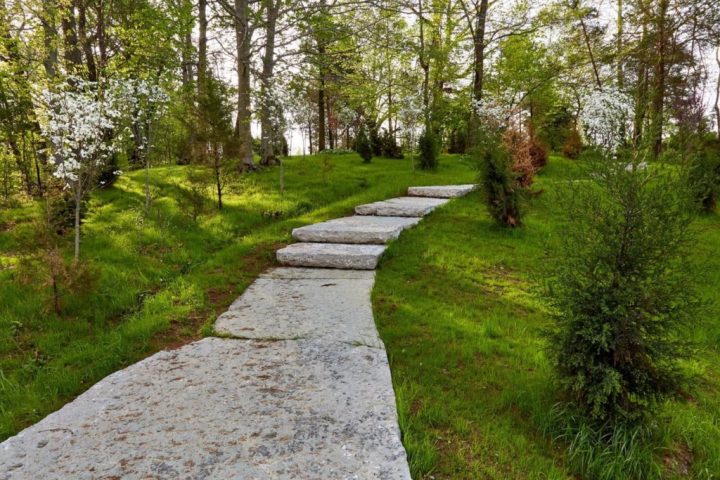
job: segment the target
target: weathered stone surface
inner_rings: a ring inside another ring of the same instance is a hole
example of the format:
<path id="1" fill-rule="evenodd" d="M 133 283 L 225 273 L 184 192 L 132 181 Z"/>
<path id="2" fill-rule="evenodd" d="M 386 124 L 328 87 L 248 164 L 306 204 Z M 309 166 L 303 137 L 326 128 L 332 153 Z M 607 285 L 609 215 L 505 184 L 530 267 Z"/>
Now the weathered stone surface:
<path id="1" fill-rule="evenodd" d="M 269 276 L 261 276 L 216 320 L 215 327 L 216 332 L 245 338 L 266 339 L 283 339 L 306 338 L 322 339 L 367 345 L 379 348 L 383 348 L 374 323 L 371 300 L 374 272 L 362 272 L 371 274 L 368 278 L 304 278 L 297 276 L 293 278 L 280 278 Z"/>
<path id="2" fill-rule="evenodd" d="M 277 251 L 277 260 L 284 265 L 304 267 L 314 267 L 348 269 L 371 270 L 376 267 L 382 254 L 387 247 L 380 245 L 355 245 L 331 243 L 295 243 Z"/>
<path id="3" fill-rule="evenodd" d="M 109 376 L 57 412 L 0 445 L 0 479 L 107 479 L 111 478 L 156 479 L 410 479 L 406 457 L 400 438 L 387 359 L 383 349 L 312 340 L 270 342 L 208 338 L 174 351 L 160 353 Z"/>
<path id="4" fill-rule="evenodd" d="M 421 197 L 411 197 L 399 197 L 386 200 L 358 206 L 355 209 L 356 214 L 361 215 L 393 216 L 400 217 L 421 217 L 429 213 L 439 206 L 443 205 L 449 201 L 448 199 L 431 198 Z"/>
<path id="5" fill-rule="evenodd" d="M 348 270 L 324 268 L 281 267 L 272 268 L 259 276 L 263 278 L 304 279 L 361 279 L 374 280 L 376 272 L 364 270 Z"/>
<path id="6" fill-rule="evenodd" d="M 463 196 L 474 190 L 476 186 L 472 184 L 466 184 L 464 185 L 427 186 L 420 186 L 410 187 L 408 190 L 408 195 L 412 196 L 442 198 L 453 198 Z"/>
<path id="7" fill-rule="evenodd" d="M 419 218 L 405 217 L 359 216 L 353 216 L 323 222 L 294 229 L 292 233 L 294 238 L 300 241 L 305 242 L 348 243 L 355 244 L 383 244 L 397 238 L 403 230 L 412 226 L 419 222 Z"/>

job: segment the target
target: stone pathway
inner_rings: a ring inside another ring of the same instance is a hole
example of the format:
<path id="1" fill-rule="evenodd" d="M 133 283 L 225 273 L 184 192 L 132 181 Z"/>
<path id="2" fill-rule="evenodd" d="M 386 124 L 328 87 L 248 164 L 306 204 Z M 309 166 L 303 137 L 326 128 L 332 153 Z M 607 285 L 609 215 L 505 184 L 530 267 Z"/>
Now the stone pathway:
<path id="1" fill-rule="evenodd" d="M 410 473 L 400 435 L 387 355 L 374 323 L 370 297 L 375 269 L 388 241 L 397 238 L 402 230 L 416 224 L 422 216 L 453 198 L 470 192 L 472 185 L 410 188 L 407 196 L 357 207 L 355 216 L 294 229 L 293 236 L 300 241 L 276 252 L 281 266 L 261 275 L 215 322 L 217 337 L 209 337 L 173 351 L 163 351 L 103 379 L 74 401 L 0 445 L 0 479 L 204 479 L 410 479 Z"/>

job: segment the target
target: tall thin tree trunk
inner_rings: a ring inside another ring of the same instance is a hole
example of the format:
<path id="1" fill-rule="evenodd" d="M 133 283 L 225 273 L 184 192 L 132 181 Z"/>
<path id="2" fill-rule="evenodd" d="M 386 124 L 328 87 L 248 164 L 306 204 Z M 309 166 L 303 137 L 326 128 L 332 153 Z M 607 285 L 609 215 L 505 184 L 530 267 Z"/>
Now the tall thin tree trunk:
<path id="1" fill-rule="evenodd" d="M 619 89 L 624 89 L 623 59 L 623 39 L 624 31 L 623 8 L 623 0 L 617 0 L 617 28 L 616 51 L 616 67 L 617 85 Z"/>
<path id="2" fill-rule="evenodd" d="M 97 43 L 99 52 L 99 70 L 102 72 L 107 65 L 108 60 L 107 43 L 105 13 L 105 0 L 100 0 L 97 2 L 96 13 L 97 17 L 96 24 Z"/>
<path id="3" fill-rule="evenodd" d="M 87 18 L 85 5 L 84 1 L 80 0 L 78 3 L 78 38 L 83 52 L 88 78 L 91 81 L 98 81 L 98 73 L 91 41 L 87 35 Z"/>
<path id="4" fill-rule="evenodd" d="M 79 260 L 80 252 L 80 220 L 81 212 L 82 190 L 81 183 L 80 179 L 77 179 L 75 187 L 75 201 L 74 224 L 74 260 L 76 264 Z"/>
<path id="5" fill-rule="evenodd" d="M 425 47 L 424 24 L 425 23 L 423 13 L 423 0 L 418 0 L 419 32 L 420 47 L 419 56 L 419 63 L 423 71 L 422 91 L 424 120 L 426 131 L 430 129 L 429 93 L 429 62 L 426 57 Z"/>
<path id="6" fill-rule="evenodd" d="M 198 51 L 197 84 L 198 96 L 202 98 L 205 94 L 205 91 L 207 75 L 207 31 L 208 27 L 207 12 L 207 0 L 198 0 Z"/>
<path id="7" fill-rule="evenodd" d="M 192 70 L 191 52 L 192 40 L 192 31 L 187 31 L 184 35 L 181 53 L 182 69 L 182 84 L 184 88 L 190 85 L 193 79 Z"/>
<path id="8" fill-rule="evenodd" d="M 49 78 L 54 78 L 57 73 L 58 56 L 57 41 L 57 32 L 55 19 L 56 11 L 56 6 L 53 0 L 47 0 L 42 2 L 43 8 L 41 21 L 43 29 L 43 43 L 45 50 L 45 56 L 43 60 L 44 70 Z"/>
<path id="9" fill-rule="evenodd" d="M 592 66 L 597 87 L 602 89 L 602 83 L 599 74 L 599 72 L 596 60 L 594 56 L 593 51 L 591 46 L 588 32 L 583 18 L 581 16 L 580 21 L 585 42 L 591 62 Z"/>
<path id="10" fill-rule="evenodd" d="M 658 12 L 656 22 L 656 35 L 657 39 L 656 48 L 656 60 L 653 73 L 652 110 L 652 152 L 655 159 L 660 155 L 662 148 L 662 144 L 664 116 L 664 99 L 665 95 L 667 34 L 666 29 L 667 17 L 667 13 L 669 6 L 669 0 L 659 0 Z"/>
<path id="11" fill-rule="evenodd" d="M 487 15 L 489 4 L 488 0 L 481 0 L 479 7 L 476 12 L 475 27 L 475 33 L 473 37 L 473 99 L 481 102 L 483 93 L 484 73 L 485 41 L 485 36 Z"/>
<path id="12" fill-rule="evenodd" d="M 309 147 L 308 151 L 311 156 L 313 154 L 312 127 L 312 120 L 308 120 L 308 142 Z"/>
<path id="13" fill-rule="evenodd" d="M 644 127 L 646 117 L 647 105 L 647 99 L 649 67 L 646 58 L 644 54 L 639 60 L 639 69 L 637 91 L 635 105 L 635 109 L 633 133 L 633 144 L 637 149 L 643 143 Z M 647 27 L 643 25 L 641 40 L 643 47 L 641 51 L 646 49 L 645 44 L 647 40 Z"/>
<path id="14" fill-rule="evenodd" d="M 328 124 L 327 128 L 327 132 L 330 150 L 335 150 L 335 139 L 334 124 L 332 120 L 332 115 L 331 104 L 329 96 L 326 93 L 326 108 L 327 124 Z"/>
<path id="15" fill-rule="evenodd" d="M 235 135 L 239 143 L 238 151 L 243 169 L 250 169 L 254 168 L 252 149 L 251 122 L 251 104 L 250 100 L 251 86 L 250 78 L 251 60 L 251 31 L 248 19 L 249 8 L 248 0 L 235 0 L 234 25 L 235 23 L 237 58 L 238 93 L 237 105 L 238 110 L 235 128 Z"/>
<path id="16" fill-rule="evenodd" d="M 325 91 L 325 80 L 322 67 L 321 70 L 319 82 L 317 105 L 318 107 L 318 152 L 325 150 L 326 134 L 326 114 Z M 319 45 L 318 49 L 321 59 L 325 52 L 324 48 Z"/>
<path id="17" fill-rule="evenodd" d="M 62 23 L 64 40 L 64 57 L 66 69 L 71 72 L 77 74 L 82 64 L 82 55 L 80 49 L 77 33 L 77 23 L 75 15 L 75 11 L 77 0 L 75 0 L 65 7 L 66 9 L 62 19 Z"/>
<path id="18" fill-rule="evenodd" d="M 216 185 L 216 189 L 218 200 L 218 210 L 222 210 L 223 208 L 222 190 L 221 165 L 221 160 L 219 150 L 217 145 L 214 145 L 213 151 L 214 169 L 214 173 Z"/>
<path id="19" fill-rule="evenodd" d="M 263 58 L 263 66 L 261 78 L 261 96 L 263 100 L 261 107 L 261 162 L 264 166 L 273 164 L 277 161 L 274 150 L 274 129 L 271 118 L 271 110 L 268 104 L 272 81 L 275 62 L 275 45 L 276 27 L 279 10 L 279 4 L 278 0 L 267 0 L 266 37 L 265 52 Z"/>

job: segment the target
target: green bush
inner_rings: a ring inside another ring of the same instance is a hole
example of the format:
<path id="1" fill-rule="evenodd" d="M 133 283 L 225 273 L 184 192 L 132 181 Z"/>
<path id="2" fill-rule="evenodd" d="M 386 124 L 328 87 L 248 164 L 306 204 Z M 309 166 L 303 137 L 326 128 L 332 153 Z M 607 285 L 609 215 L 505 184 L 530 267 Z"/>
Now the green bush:
<path id="1" fill-rule="evenodd" d="M 481 181 L 489 213 L 496 222 L 504 226 L 513 227 L 518 227 L 522 225 L 522 205 L 527 191 L 518 183 L 518 176 L 513 170 L 512 165 L 513 161 L 509 153 L 503 147 L 497 146 L 496 147 L 479 150 L 480 161 Z"/>
<path id="2" fill-rule="evenodd" d="M 393 159 L 400 159 L 404 158 L 402 150 L 396 141 L 395 136 L 386 130 L 383 130 L 383 133 L 380 138 L 382 156 Z"/>
<path id="3" fill-rule="evenodd" d="M 567 216 L 560 249 L 555 259 L 549 283 L 549 297 L 554 307 L 556 326 L 550 337 L 550 352 L 567 400 L 586 418 L 596 423 L 609 422 L 613 425 L 642 423 L 668 398 L 677 394 L 686 381 L 678 361 L 689 356 L 690 348 L 683 340 L 682 329 L 690 325 L 697 311 L 698 303 L 694 293 L 692 272 L 687 260 L 692 241 L 687 191 L 678 175 L 669 168 L 626 168 L 628 161 L 598 161 L 586 181 L 573 183 L 564 205 Z"/>
<path id="4" fill-rule="evenodd" d="M 699 145 L 689 155 L 689 171 L 688 177 L 692 191 L 698 206 L 702 211 L 710 212 L 715 209 L 720 195 L 720 140 L 716 138 L 706 138 L 699 141 Z"/>
<path id="5" fill-rule="evenodd" d="M 422 170 L 433 170 L 437 169 L 438 163 L 438 158 L 440 146 L 439 141 L 436 134 L 432 132 L 430 128 L 427 128 L 421 135 L 419 139 L 419 165 Z"/>
<path id="6" fill-rule="evenodd" d="M 361 124 L 357 137 L 355 141 L 355 150 L 361 157 L 365 163 L 370 163 L 373 155 L 373 151 L 366 133 L 364 124 Z"/>
<path id="7" fill-rule="evenodd" d="M 383 149 L 381 134 L 380 136 L 379 126 L 375 120 L 370 118 L 365 121 L 367 128 L 367 136 L 368 140 L 373 156 L 378 157 L 383 155 L 382 147 Z"/>

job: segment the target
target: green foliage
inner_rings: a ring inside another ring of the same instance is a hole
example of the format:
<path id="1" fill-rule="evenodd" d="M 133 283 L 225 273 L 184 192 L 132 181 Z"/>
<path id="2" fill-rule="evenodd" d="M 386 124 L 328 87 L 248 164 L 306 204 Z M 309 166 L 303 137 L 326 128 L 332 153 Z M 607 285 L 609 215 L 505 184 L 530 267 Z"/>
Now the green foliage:
<path id="1" fill-rule="evenodd" d="M 396 137 L 386 130 L 384 130 L 380 138 L 381 150 L 383 156 L 387 158 L 398 159 L 404 158 L 401 147 L 398 144 L 395 138 Z"/>
<path id="2" fill-rule="evenodd" d="M 430 128 L 426 128 L 419 138 L 418 142 L 419 146 L 419 165 L 422 170 L 435 170 L 438 166 L 438 158 L 440 147 L 440 142 L 437 136 Z"/>
<path id="3" fill-rule="evenodd" d="M 370 163 L 373 156 L 373 150 L 366 133 L 365 125 L 361 123 L 361 125 L 355 141 L 355 150 L 361 157 L 365 163 Z"/>
<path id="4" fill-rule="evenodd" d="M 565 106 L 554 106 L 549 108 L 543 115 L 533 121 L 535 129 L 536 136 L 540 138 L 544 144 L 548 146 L 551 151 L 560 152 L 573 134 L 577 134 L 574 126 L 575 120 L 569 108 Z"/>
<path id="5" fill-rule="evenodd" d="M 607 159 L 597 164 L 587 181 L 572 183 L 574 187 L 564 202 L 566 219 L 561 248 L 553 263 L 548 293 L 555 310 L 556 328 L 551 335 L 550 352 L 560 381 L 568 400 L 591 421 L 630 424 L 645 420 L 668 398 L 677 394 L 686 381 L 678 362 L 690 353 L 680 333 L 694 321 L 698 305 L 694 292 L 694 282 L 687 262 L 691 244 L 687 194 L 675 172 L 663 168 L 643 169 L 636 165 Z"/>
<path id="6" fill-rule="evenodd" d="M 504 148 L 497 146 L 478 150 L 480 170 L 481 183 L 485 197 L 485 201 L 490 215 L 498 224 L 509 227 L 520 227 L 523 214 L 522 204 L 525 196 L 525 189 L 518 184 L 517 174 L 512 170 L 512 159 Z"/>
<path id="7" fill-rule="evenodd" d="M 233 106 L 230 100 L 229 90 L 226 84 L 212 75 L 208 75 L 205 80 L 204 94 L 199 97 L 196 112 L 197 123 L 196 132 L 198 142 L 225 144 L 232 141 L 233 133 L 233 126 L 232 122 Z M 202 158 L 208 154 L 204 149 L 199 154 Z"/>
<path id="8" fill-rule="evenodd" d="M 710 212 L 714 210 L 720 196 L 720 139 L 711 137 L 698 139 L 699 144 L 688 153 L 689 172 L 688 176 L 693 195 L 699 208 L 703 211 Z"/>
<path id="9" fill-rule="evenodd" d="M 469 144 L 469 140 L 467 130 L 464 124 L 462 126 L 455 128 L 451 130 L 448 142 L 448 152 L 451 153 L 462 154 L 466 152 L 468 148 Z"/>
<path id="10" fill-rule="evenodd" d="M 371 149 L 372 155 L 378 157 L 383 155 L 383 139 L 381 135 L 379 130 L 379 126 L 374 119 L 367 119 L 365 123 L 367 128 L 367 136 L 369 144 Z"/>

